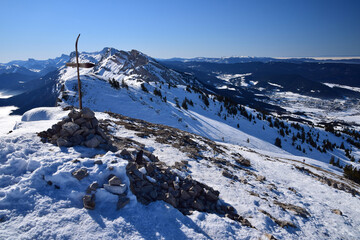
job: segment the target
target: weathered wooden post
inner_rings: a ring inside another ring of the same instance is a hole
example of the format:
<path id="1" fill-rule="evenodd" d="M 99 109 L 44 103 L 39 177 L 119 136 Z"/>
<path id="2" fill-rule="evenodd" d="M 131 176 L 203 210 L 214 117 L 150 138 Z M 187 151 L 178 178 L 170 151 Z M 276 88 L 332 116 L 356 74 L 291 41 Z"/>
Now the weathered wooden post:
<path id="1" fill-rule="evenodd" d="M 78 56 L 79 56 L 78 51 L 78 42 L 80 35 L 81 34 L 79 34 L 76 40 L 75 46 L 76 56 L 76 63 L 66 63 L 66 66 L 69 67 L 77 67 L 78 88 L 79 100 L 79 108 L 81 111 L 82 107 L 82 101 L 81 84 L 80 77 L 79 68 L 90 68 L 95 66 L 95 64 L 91 63 L 79 63 Z"/>

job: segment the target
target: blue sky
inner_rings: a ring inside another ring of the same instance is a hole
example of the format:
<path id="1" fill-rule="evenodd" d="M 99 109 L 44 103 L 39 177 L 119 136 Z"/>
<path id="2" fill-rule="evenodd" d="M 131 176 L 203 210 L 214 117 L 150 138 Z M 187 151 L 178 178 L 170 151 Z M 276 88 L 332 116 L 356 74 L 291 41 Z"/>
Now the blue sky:
<path id="1" fill-rule="evenodd" d="M 217 0 L 185 0 L 179 1 L 171 0 L 117 1 L 105 0 L 101 1 L 85 0 L 70 1 L 0 0 L 0 62 L 29 58 L 42 59 L 52 58 L 74 50 L 74 42 L 78 33 L 81 33 L 79 44 L 79 51 L 97 51 L 106 46 L 124 50 L 137 49 L 153 57 L 163 58 L 178 57 L 195 57 L 200 56 L 215 57 L 239 55 L 247 56 L 294 57 L 355 56 L 360 56 L 360 1 L 356 0 L 246 0 Z"/>

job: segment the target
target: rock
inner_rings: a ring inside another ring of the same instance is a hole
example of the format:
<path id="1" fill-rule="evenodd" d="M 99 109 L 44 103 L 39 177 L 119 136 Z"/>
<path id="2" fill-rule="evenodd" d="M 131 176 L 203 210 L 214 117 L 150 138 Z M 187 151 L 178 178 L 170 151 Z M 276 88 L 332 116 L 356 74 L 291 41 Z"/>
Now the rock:
<path id="1" fill-rule="evenodd" d="M 82 128 L 73 133 L 73 136 L 81 135 L 85 132 L 84 131 Z"/>
<path id="2" fill-rule="evenodd" d="M 261 182 L 266 180 L 267 179 L 263 176 L 259 175 L 257 175 L 256 179 L 257 181 L 261 181 Z"/>
<path id="3" fill-rule="evenodd" d="M 243 178 L 245 177 L 240 177 L 240 179 L 239 179 L 241 183 L 246 184 L 248 183 L 247 179 Z"/>
<path id="4" fill-rule="evenodd" d="M 139 165 L 141 165 L 143 162 L 143 152 L 141 149 L 137 154 L 135 162 Z"/>
<path id="5" fill-rule="evenodd" d="M 178 183 L 179 182 L 173 181 L 174 190 L 176 191 L 180 189 L 180 187 Z"/>
<path id="6" fill-rule="evenodd" d="M 84 118 L 79 118 L 75 120 L 74 123 L 78 125 L 80 125 L 86 122 L 86 119 Z"/>
<path id="7" fill-rule="evenodd" d="M 287 189 L 295 193 L 296 195 L 297 191 L 292 187 L 290 187 Z"/>
<path id="8" fill-rule="evenodd" d="M 341 211 L 338 209 L 332 209 L 331 211 L 335 214 L 339 215 L 343 215 Z"/>
<path id="9" fill-rule="evenodd" d="M 151 191 L 149 195 L 150 195 L 150 196 L 153 200 L 157 200 L 158 195 L 156 190 L 152 190 L 154 191 Z"/>
<path id="10" fill-rule="evenodd" d="M 93 128 L 96 128 L 98 125 L 98 121 L 95 117 L 91 119 L 91 124 Z"/>
<path id="11" fill-rule="evenodd" d="M 131 172 L 137 169 L 136 166 L 137 165 L 131 162 L 130 161 L 126 167 L 126 170 L 129 172 Z"/>
<path id="12" fill-rule="evenodd" d="M 189 193 L 183 190 L 180 191 L 180 196 L 181 200 L 185 200 L 185 201 L 190 199 L 191 197 Z"/>
<path id="13" fill-rule="evenodd" d="M 237 163 L 244 166 L 249 167 L 251 166 L 251 164 L 249 160 L 242 157 L 239 158 L 234 160 L 237 162 Z"/>
<path id="14" fill-rule="evenodd" d="M 233 178 L 233 175 L 229 172 L 225 170 L 224 171 L 223 169 L 222 176 L 229 178 Z"/>
<path id="15" fill-rule="evenodd" d="M 204 209 L 204 205 L 203 202 L 199 199 L 198 199 L 194 201 L 192 205 L 194 208 L 195 209 L 201 211 L 205 210 Z"/>
<path id="16" fill-rule="evenodd" d="M 121 181 L 117 176 L 113 176 L 108 182 L 110 186 L 121 186 L 122 182 Z"/>
<path id="17" fill-rule="evenodd" d="M 141 179 L 144 179 L 143 172 L 142 174 L 139 170 L 135 169 L 133 171 L 134 175 Z"/>
<path id="18" fill-rule="evenodd" d="M 57 124 L 53 124 L 55 125 L 51 125 L 53 126 L 51 127 L 56 133 L 60 131 L 61 130 L 61 126 Z"/>
<path id="19" fill-rule="evenodd" d="M 99 146 L 101 142 L 99 139 L 100 136 L 96 135 L 95 136 L 88 140 L 84 142 L 84 145 L 87 147 L 91 148 L 95 148 Z"/>
<path id="20" fill-rule="evenodd" d="M 95 117 L 95 113 L 91 110 L 88 108 L 86 107 L 82 109 L 81 112 L 81 117 L 88 119 L 91 119 Z"/>
<path id="21" fill-rule="evenodd" d="M 145 194 L 149 193 L 154 190 L 153 186 L 150 184 L 146 185 L 145 185 L 141 187 L 141 192 L 143 193 L 147 193 Z"/>
<path id="22" fill-rule="evenodd" d="M 142 174 L 146 175 L 147 173 L 146 169 L 144 168 L 146 167 L 142 167 L 138 169 Z"/>
<path id="23" fill-rule="evenodd" d="M 151 163 L 147 163 L 145 169 L 146 167 L 146 172 L 150 175 L 153 173 L 154 169 Z"/>
<path id="24" fill-rule="evenodd" d="M 61 137 L 66 138 L 71 136 L 71 134 L 67 131 L 65 129 L 61 129 L 59 133 L 57 134 Z M 50 136 L 52 136 L 51 134 Z"/>
<path id="25" fill-rule="evenodd" d="M 103 139 L 107 139 L 107 137 L 103 131 L 99 128 L 97 128 L 96 133 L 100 135 Z"/>
<path id="26" fill-rule="evenodd" d="M 167 190 L 169 187 L 167 182 L 164 182 L 160 184 L 161 188 Z"/>
<path id="27" fill-rule="evenodd" d="M 80 181 L 81 180 L 85 177 L 88 176 L 88 173 L 86 168 L 82 168 L 77 170 L 76 170 L 73 172 L 72 173 L 73 176 Z"/>
<path id="28" fill-rule="evenodd" d="M 95 159 L 94 164 L 99 165 L 103 164 L 102 160 L 96 160 Z"/>
<path id="29" fill-rule="evenodd" d="M 117 210 L 121 209 L 122 208 L 130 202 L 130 199 L 127 197 L 119 197 L 117 204 Z"/>
<path id="30" fill-rule="evenodd" d="M 57 140 L 59 137 L 57 135 L 53 135 L 51 138 L 50 142 L 53 144 L 56 144 L 57 146 Z"/>
<path id="31" fill-rule="evenodd" d="M 99 184 L 97 182 L 93 182 L 92 185 L 91 183 L 87 190 L 87 193 L 92 193 L 90 192 L 95 191 L 99 188 Z"/>
<path id="32" fill-rule="evenodd" d="M 288 210 L 293 212 L 297 215 L 301 215 L 299 216 L 306 218 L 310 216 L 309 212 L 305 209 L 301 207 L 291 204 L 286 203 L 282 203 L 275 200 L 274 203 L 275 204 L 279 206 L 285 210 Z"/>
<path id="33" fill-rule="evenodd" d="M 121 155 L 119 156 L 127 157 L 131 157 L 131 156 L 130 152 L 126 149 L 123 149 L 119 154 Z"/>
<path id="34" fill-rule="evenodd" d="M 81 127 L 82 132 L 81 135 L 85 137 L 89 135 L 90 133 L 90 132 L 89 128 L 88 128 L 84 126 Z"/>
<path id="35" fill-rule="evenodd" d="M 95 207 L 95 196 L 94 194 L 92 195 L 85 195 L 83 198 L 83 204 L 84 208 L 91 210 L 93 210 Z"/>
<path id="36" fill-rule="evenodd" d="M 206 199 L 210 201 L 217 201 L 218 199 L 218 198 L 212 191 L 205 189 L 204 191 L 206 195 Z"/>
<path id="37" fill-rule="evenodd" d="M 127 186 L 124 184 L 119 185 L 121 186 L 111 186 L 108 184 L 104 184 L 104 189 L 110 192 L 111 193 L 119 195 L 124 193 L 127 189 Z"/>
<path id="38" fill-rule="evenodd" d="M 74 109 L 70 111 L 68 115 L 69 117 L 70 118 L 74 120 L 80 118 L 81 117 L 81 113 L 79 112 Z"/>
<path id="39" fill-rule="evenodd" d="M 170 204 L 174 207 L 176 208 L 178 206 L 178 202 L 177 202 L 175 197 L 171 194 L 170 193 L 166 193 L 165 196 L 164 201 Z"/>
<path id="40" fill-rule="evenodd" d="M 71 147 L 73 144 L 69 141 L 65 139 L 60 137 L 60 138 L 57 139 L 56 142 L 59 148 L 60 147 Z"/>
<path id="41" fill-rule="evenodd" d="M 79 145 L 83 142 L 84 138 L 80 135 L 74 135 L 76 136 L 72 136 L 69 140 L 73 145 Z"/>
<path id="42" fill-rule="evenodd" d="M 194 197 L 198 197 L 201 193 L 203 189 L 199 185 L 196 185 L 192 186 L 189 190 L 189 194 Z"/>
<path id="43" fill-rule="evenodd" d="M 80 126 L 75 123 L 71 122 L 67 122 L 69 123 L 65 123 L 62 127 L 62 129 L 66 131 L 71 135 L 79 129 L 80 129 Z"/>

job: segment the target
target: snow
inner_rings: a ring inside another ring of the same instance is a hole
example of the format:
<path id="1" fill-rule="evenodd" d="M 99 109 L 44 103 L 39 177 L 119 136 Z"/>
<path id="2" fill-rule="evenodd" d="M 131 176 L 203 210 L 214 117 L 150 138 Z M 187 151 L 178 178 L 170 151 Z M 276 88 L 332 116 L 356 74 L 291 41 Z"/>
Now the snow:
<path id="1" fill-rule="evenodd" d="M 322 83 L 325 85 L 332 88 L 335 87 L 347 89 L 353 91 L 360 92 L 360 88 L 359 87 L 355 87 L 344 85 L 329 83 Z"/>
<path id="2" fill-rule="evenodd" d="M 168 239 L 259 239 L 269 232 L 279 239 L 360 239 L 359 196 L 355 196 L 322 183 L 310 175 L 300 171 L 296 167 L 306 167 L 316 174 L 348 184 L 348 180 L 342 178 L 342 170 L 328 164 L 331 155 L 341 159 L 342 164 L 353 164 L 344 155 L 344 151 L 337 149 L 326 154 L 308 150 L 309 144 L 303 143 L 306 153 L 296 150 L 291 144 L 291 136 L 281 137 L 283 148 L 274 146 L 274 139 L 279 136 L 278 129 L 269 127 L 268 121 L 258 119 L 249 121 L 241 115 L 231 116 L 221 109 L 225 106 L 209 97 L 209 107 L 205 106 L 200 94 L 188 91 L 178 73 L 157 68 L 152 61 L 145 67 L 128 67 L 128 62 L 113 49 L 106 48 L 98 53 L 82 53 L 80 59 L 97 63 L 103 67 L 96 69 L 81 69 L 83 97 L 83 106 L 95 110 L 97 118 L 113 121 L 109 127 L 113 135 L 139 142 L 168 166 L 184 160 L 188 161 L 188 171 L 172 170 L 183 177 L 190 175 L 196 180 L 219 190 L 221 200 L 232 205 L 240 215 L 249 220 L 256 229 L 246 227 L 229 219 L 214 214 L 198 212 L 185 216 L 168 204 L 161 201 L 154 202 L 146 206 L 142 205 L 130 191 L 126 193 L 131 202 L 120 210 L 116 210 L 117 196 L 105 190 L 108 176 L 114 174 L 129 187 L 129 180 L 126 173 L 127 160 L 121 158 L 115 153 L 79 146 L 68 148 L 59 148 L 48 143 L 42 143 L 36 133 L 47 129 L 67 115 L 68 111 L 62 111 L 61 107 L 32 109 L 22 116 L 10 117 L 6 115 L 15 107 L 2 108 L 0 138 L 0 239 Z M 192 159 L 184 152 L 168 144 L 161 144 L 152 137 L 143 138 L 136 135 L 137 131 L 127 129 L 103 111 L 110 111 L 130 117 L 166 125 L 200 135 L 192 135 L 192 140 L 203 145 L 202 136 L 213 140 L 224 152 L 216 153 L 209 146 L 202 153 L 205 157 L 222 159 L 229 163 L 225 168 L 240 179 L 245 179 L 249 184 L 227 178 L 222 175 L 223 168 L 206 159 Z M 356 122 L 357 110 L 349 107 L 344 113 L 317 108 L 315 104 L 325 101 L 288 92 L 275 95 L 274 100 L 285 99 L 290 103 L 285 107 L 290 111 L 304 111 L 340 119 L 346 114 Z M 61 106 L 77 105 L 77 80 L 76 69 L 62 67 L 58 84 L 63 84 L 69 97 Z M 91 211 L 83 208 L 82 199 L 88 186 L 95 181 L 101 186 L 96 193 L 96 209 Z M 275 200 L 305 208 L 310 214 L 309 219 L 298 216 L 275 205 Z M 326 139 L 339 145 L 343 140 L 319 128 L 303 125 L 306 131 L 319 132 L 319 143 Z M 265 210 L 278 219 L 293 222 L 298 228 L 282 228 L 258 210 Z M 232 168 L 231 164 L 235 164 L 234 155 L 239 154 L 251 161 L 251 166 L 243 170 Z M 79 181 L 70 174 L 79 168 L 86 168 L 90 175 Z M 113 89 L 108 83 L 109 79 L 124 80 L 128 88 Z M 176 107 L 177 100 L 180 104 L 186 98 L 194 103 L 192 107 L 189 103 L 187 110 Z M 144 69 L 152 74 L 153 79 L 144 82 L 141 73 Z M 225 82 L 235 77 L 245 78 L 246 73 L 241 75 L 221 76 Z M 153 94 L 154 89 L 159 89 L 167 101 Z M 359 160 L 360 151 L 354 148 L 352 154 Z M 259 182 L 253 174 L 264 176 L 266 180 Z M 246 107 L 247 113 L 256 116 L 256 111 Z M 342 210 L 342 216 L 333 213 L 332 209 Z M 141 90 L 142 83 L 147 87 L 149 94 Z M 101 160 L 103 164 L 94 164 L 94 160 Z M 331 104 L 346 104 L 346 102 L 338 101 Z M 351 183 L 359 192 L 359 185 Z M 305 101 L 315 103 L 306 106 Z M 150 182 L 157 181 L 147 176 Z M 170 80 L 162 76 L 171 75 Z M 178 87 L 168 87 L 170 83 Z M 146 175 L 145 168 L 140 170 Z M 289 186 L 297 192 L 290 191 Z"/>
<path id="3" fill-rule="evenodd" d="M 0 218 L 5 218 L 0 227 L 0 239 L 46 239 L 50 238 L 67 239 L 203 239 L 258 239 L 265 233 L 272 233 L 277 239 L 355 239 L 360 237 L 360 211 L 357 207 L 360 203 L 360 199 L 350 194 L 330 187 L 295 169 L 294 165 L 303 166 L 302 159 L 281 150 L 274 152 L 272 145 L 263 141 L 255 143 L 261 151 L 255 148 L 217 142 L 228 149 L 222 154 L 215 156 L 232 162 L 231 153 L 239 153 L 250 160 L 252 165 L 251 170 L 266 177 L 265 183 L 255 181 L 254 177 L 241 170 L 232 173 L 248 180 L 249 184 L 243 184 L 223 177 L 219 168 L 205 160 L 196 161 L 188 158 L 185 154 L 168 145 L 158 143 L 152 138 L 142 138 L 135 135 L 136 131 L 128 130 L 119 125 L 112 125 L 115 135 L 127 137 L 142 143 L 170 167 L 174 162 L 189 160 L 189 171 L 193 178 L 220 191 L 221 199 L 235 207 L 237 211 L 254 225 L 256 229 L 245 227 L 229 219 L 212 214 L 197 212 L 186 217 L 177 210 L 162 201 L 158 201 L 145 206 L 137 202 L 136 197 L 128 190 L 127 195 L 130 199 L 130 203 L 120 210 L 116 210 L 117 196 L 110 193 L 103 188 L 98 189 L 96 193 L 96 210 L 87 210 L 82 207 L 81 199 L 89 185 L 96 181 L 102 186 L 106 183 L 107 177 L 111 174 L 118 176 L 124 184 L 129 184 L 125 169 L 127 161 L 110 152 L 82 147 L 62 148 L 42 143 L 35 133 L 49 127 L 66 113 L 57 108 L 33 109 L 25 116 L 34 116 L 31 121 L 22 121 L 11 134 L 3 134 L 0 139 Z M 312 215 L 306 219 L 284 210 L 273 204 L 273 199 L 305 208 Z M 258 210 L 265 210 L 276 218 L 293 222 L 298 228 L 283 229 Z M 89 175 L 80 181 L 74 178 L 71 173 L 80 168 L 87 168 Z M 36 113 L 45 113 L 49 120 L 35 120 Z M 112 119 L 107 114 L 96 112 L 97 118 Z M 312 161 L 325 168 L 325 164 L 314 159 L 306 158 L 308 164 Z M 343 213 L 343 217 L 332 213 L 330 209 L 340 209 Z M 330 175 L 322 170 L 317 170 L 328 177 L 339 178 L 335 175 Z M 277 190 L 268 189 L 270 183 L 276 185 Z M 249 194 L 250 191 L 260 194 L 261 198 Z M 94 160 L 102 160 L 102 165 L 94 164 Z M 298 193 L 289 192 L 288 187 L 294 188 Z M 204 155 L 213 156 L 213 152 L 209 150 Z M 305 166 L 315 172 L 313 166 Z M 210 119 L 202 118 L 203 124 Z M 225 128 L 215 124 L 214 128 Z"/>
<path id="4" fill-rule="evenodd" d="M 64 111 L 60 111 L 63 109 L 60 107 L 55 108 L 47 107 L 41 107 L 43 108 L 38 108 L 32 109 L 23 114 L 22 118 L 21 116 L 21 121 L 31 121 L 50 120 L 57 120 L 67 116 L 67 114 L 69 111 L 68 112 Z"/>
<path id="5" fill-rule="evenodd" d="M 283 86 L 281 86 L 281 85 L 269 82 L 268 83 L 269 85 L 274 86 L 279 88 L 283 88 Z"/>
<path id="6" fill-rule="evenodd" d="M 17 107 L 13 106 L 9 106 L 5 107 L 0 107 L 0 127 L 1 125 L 0 131 L 0 135 L 6 133 L 7 133 L 12 130 L 16 122 L 20 120 L 21 116 L 16 115 L 14 116 L 9 116 L 9 115 L 12 111 L 17 109 Z"/>

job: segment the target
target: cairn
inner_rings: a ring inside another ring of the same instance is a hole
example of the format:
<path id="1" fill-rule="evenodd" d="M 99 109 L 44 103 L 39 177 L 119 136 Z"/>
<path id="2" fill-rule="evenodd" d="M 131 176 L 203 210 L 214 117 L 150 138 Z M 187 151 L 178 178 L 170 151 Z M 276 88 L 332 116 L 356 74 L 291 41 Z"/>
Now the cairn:
<path id="1" fill-rule="evenodd" d="M 102 148 L 106 150 L 111 150 L 112 148 L 109 142 L 107 137 L 99 126 L 99 123 L 95 116 L 94 112 L 88 108 L 84 108 L 79 111 L 72 109 L 68 115 L 68 117 L 53 125 L 52 127 L 45 131 L 38 133 L 38 135 L 41 139 L 42 142 L 49 142 L 56 145 L 60 147 L 70 147 L 79 145 L 84 146 L 91 148 Z"/>

